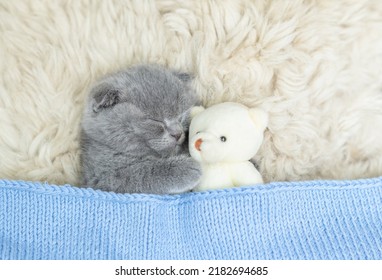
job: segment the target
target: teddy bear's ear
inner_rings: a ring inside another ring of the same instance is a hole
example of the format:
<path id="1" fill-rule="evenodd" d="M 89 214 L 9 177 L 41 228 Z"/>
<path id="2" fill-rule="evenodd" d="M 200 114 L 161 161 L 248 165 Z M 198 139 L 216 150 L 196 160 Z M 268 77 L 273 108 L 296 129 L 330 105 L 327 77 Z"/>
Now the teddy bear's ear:
<path id="1" fill-rule="evenodd" d="M 249 111 L 249 113 L 252 119 L 256 126 L 257 126 L 263 131 L 264 131 L 268 124 L 268 113 L 263 110 L 259 108 L 250 108 Z"/>
<path id="2" fill-rule="evenodd" d="M 197 115 L 205 110 L 206 109 L 202 106 L 195 106 L 191 108 L 191 110 L 190 114 L 192 118 L 193 118 Z"/>

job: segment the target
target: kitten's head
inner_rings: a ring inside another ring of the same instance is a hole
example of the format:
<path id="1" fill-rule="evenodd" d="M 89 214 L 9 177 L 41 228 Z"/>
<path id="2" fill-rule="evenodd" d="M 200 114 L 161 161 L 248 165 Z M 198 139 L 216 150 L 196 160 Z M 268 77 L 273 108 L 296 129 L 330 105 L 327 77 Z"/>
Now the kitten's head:
<path id="1" fill-rule="evenodd" d="M 131 68 L 105 77 L 96 84 L 91 91 L 85 111 L 83 122 L 83 130 L 90 137 L 121 152 L 128 150 L 149 148 L 161 154 L 175 151 L 185 140 L 190 121 L 189 112 L 191 107 L 198 103 L 196 96 L 189 85 L 190 81 L 189 75 L 172 71 L 157 65 L 145 65 Z"/>

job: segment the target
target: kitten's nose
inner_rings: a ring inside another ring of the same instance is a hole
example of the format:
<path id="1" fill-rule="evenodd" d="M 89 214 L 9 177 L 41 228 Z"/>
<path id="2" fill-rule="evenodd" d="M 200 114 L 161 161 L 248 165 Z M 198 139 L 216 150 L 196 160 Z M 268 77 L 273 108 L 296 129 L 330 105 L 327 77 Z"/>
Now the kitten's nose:
<path id="1" fill-rule="evenodd" d="M 180 141 L 178 140 L 182 137 L 182 133 L 173 133 L 170 135 L 176 139 L 176 141 Z"/>

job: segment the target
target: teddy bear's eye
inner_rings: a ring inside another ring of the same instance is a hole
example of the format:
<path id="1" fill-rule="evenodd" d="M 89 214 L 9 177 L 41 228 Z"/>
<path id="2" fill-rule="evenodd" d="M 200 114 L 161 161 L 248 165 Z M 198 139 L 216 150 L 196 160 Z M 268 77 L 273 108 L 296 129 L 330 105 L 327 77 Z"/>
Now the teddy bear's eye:
<path id="1" fill-rule="evenodd" d="M 220 139 L 222 142 L 226 142 L 227 138 L 225 136 L 221 136 Z"/>

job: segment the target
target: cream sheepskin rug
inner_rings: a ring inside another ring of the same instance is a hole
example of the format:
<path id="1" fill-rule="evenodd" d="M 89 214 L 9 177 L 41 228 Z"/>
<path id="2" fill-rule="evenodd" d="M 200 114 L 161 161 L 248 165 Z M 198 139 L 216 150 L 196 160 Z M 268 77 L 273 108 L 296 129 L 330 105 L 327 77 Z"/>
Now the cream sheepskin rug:
<path id="1" fill-rule="evenodd" d="M 0 178 L 46 181 L 57 184 L 69 183 L 76 185 L 79 181 L 79 128 L 84 101 L 92 82 L 104 74 L 124 67 L 140 63 L 158 63 L 195 74 L 195 87 L 206 106 L 225 101 L 236 101 L 251 106 L 263 106 L 270 112 L 270 122 L 263 144 L 256 158 L 260 163 L 260 170 L 266 181 L 288 180 L 361 178 L 382 175 L 382 1 L 343 0 L 297 1 L 237 1 L 183 1 L 169 0 L 147 1 L 54 1 L 0 0 Z"/>

